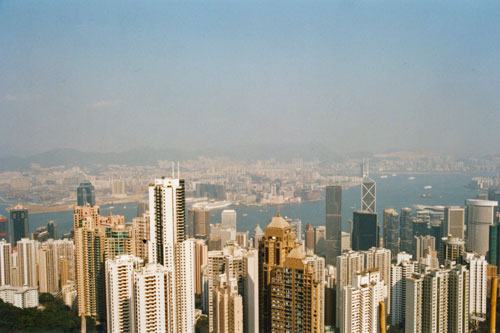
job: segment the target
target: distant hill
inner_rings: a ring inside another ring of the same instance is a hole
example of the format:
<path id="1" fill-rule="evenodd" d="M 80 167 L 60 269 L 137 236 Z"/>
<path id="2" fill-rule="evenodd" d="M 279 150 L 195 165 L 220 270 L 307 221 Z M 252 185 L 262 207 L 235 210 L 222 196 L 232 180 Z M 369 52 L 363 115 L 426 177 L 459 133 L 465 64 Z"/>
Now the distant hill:
<path id="1" fill-rule="evenodd" d="M 161 150 L 148 148 L 131 150 L 123 152 L 111 152 L 107 153 L 91 152 L 84 152 L 74 149 L 56 149 L 25 157 L 9 156 L 0 158 L 0 171 L 19 170 L 28 170 L 34 162 L 42 167 L 71 166 L 92 167 L 98 165 L 123 164 L 132 166 L 145 165 L 156 165 L 158 160 L 164 160 L 179 161 L 197 158 L 201 156 L 210 158 L 223 157 L 245 161 L 273 158 L 277 160 L 290 160 L 295 158 L 328 160 L 333 159 L 338 160 L 343 157 L 335 153 L 324 144 L 310 143 L 309 144 L 291 145 L 250 145 L 226 146 L 200 150 L 185 150 L 167 149 Z"/>

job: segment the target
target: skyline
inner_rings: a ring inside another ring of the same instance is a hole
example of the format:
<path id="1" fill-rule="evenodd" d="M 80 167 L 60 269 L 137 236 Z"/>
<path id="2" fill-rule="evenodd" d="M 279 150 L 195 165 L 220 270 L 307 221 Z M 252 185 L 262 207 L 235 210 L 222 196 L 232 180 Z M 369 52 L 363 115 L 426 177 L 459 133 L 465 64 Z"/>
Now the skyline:
<path id="1" fill-rule="evenodd" d="M 98 152 L 125 151 L 139 148 L 192 150 L 242 146 L 258 147 L 274 144 L 320 143 L 339 153 L 354 151 L 420 150 L 453 153 L 499 153 L 490 143 L 500 139 L 495 125 L 500 103 L 496 97 L 500 84 L 499 42 L 498 3 L 398 3 L 394 1 L 376 5 L 369 2 L 279 2 L 271 4 L 261 2 L 165 3 L 150 2 L 148 7 L 131 2 L 85 3 L 4 1 L 0 3 L 0 43 L 7 46 L 0 50 L 0 108 L 2 116 L 0 127 L 5 139 L 0 155 L 24 156 L 61 148 Z"/>

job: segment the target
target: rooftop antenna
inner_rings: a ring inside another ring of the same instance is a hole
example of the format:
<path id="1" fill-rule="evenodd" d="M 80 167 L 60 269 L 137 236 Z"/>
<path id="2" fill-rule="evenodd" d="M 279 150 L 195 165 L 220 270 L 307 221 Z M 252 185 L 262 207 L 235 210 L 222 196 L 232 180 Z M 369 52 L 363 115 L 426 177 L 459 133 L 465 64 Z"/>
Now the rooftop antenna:
<path id="1" fill-rule="evenodd" d="M 180 180 L 180 164 L 181 163 L 177 162 L 177 175 Z"/>
<path id="2" fill-rule="evenodd" d="M 173 179 L 175 175 L 174 172 L 174 163 L 173 160 L 171 165 L 172 167 L 172 179 Z"/>

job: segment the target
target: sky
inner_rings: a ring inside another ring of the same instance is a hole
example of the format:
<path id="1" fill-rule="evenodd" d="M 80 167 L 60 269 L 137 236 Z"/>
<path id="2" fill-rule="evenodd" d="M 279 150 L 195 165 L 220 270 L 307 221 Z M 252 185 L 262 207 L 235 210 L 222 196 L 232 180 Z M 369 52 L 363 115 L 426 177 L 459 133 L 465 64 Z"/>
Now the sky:
<path id="1" fill-rule="evenodd" d="M 122 151 L 143 147 L 184 149 L 188 150 L 245 145 L 320 143 L 338 152 L 413 150 L 453 153 L 499 153 L 500 128 L 500 3 L 496 1 L 148 1 L 0 1 L 0 155 L 28 155 L 59 148 L 69 148 L 97 152 Z"/>

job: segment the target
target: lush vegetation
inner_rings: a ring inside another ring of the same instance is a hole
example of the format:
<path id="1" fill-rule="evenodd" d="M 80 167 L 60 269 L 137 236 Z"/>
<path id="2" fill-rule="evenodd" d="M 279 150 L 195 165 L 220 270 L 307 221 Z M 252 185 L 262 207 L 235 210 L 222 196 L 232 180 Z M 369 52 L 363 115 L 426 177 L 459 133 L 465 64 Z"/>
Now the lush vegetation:
<path id="1" fill-rule="evenodd" d="M 58 298 L 56 298 L 50 294 L 41 294 L 39 300 L 42 309 L 33 308 L 25 309 L 21 309 L 0 300 L 0 332 L 79 332 L 81 321 L 76 312 L 68 307 Z M 94 321 L 87 319 L 87 332 L 97 331 L 96 330 Z"/>

